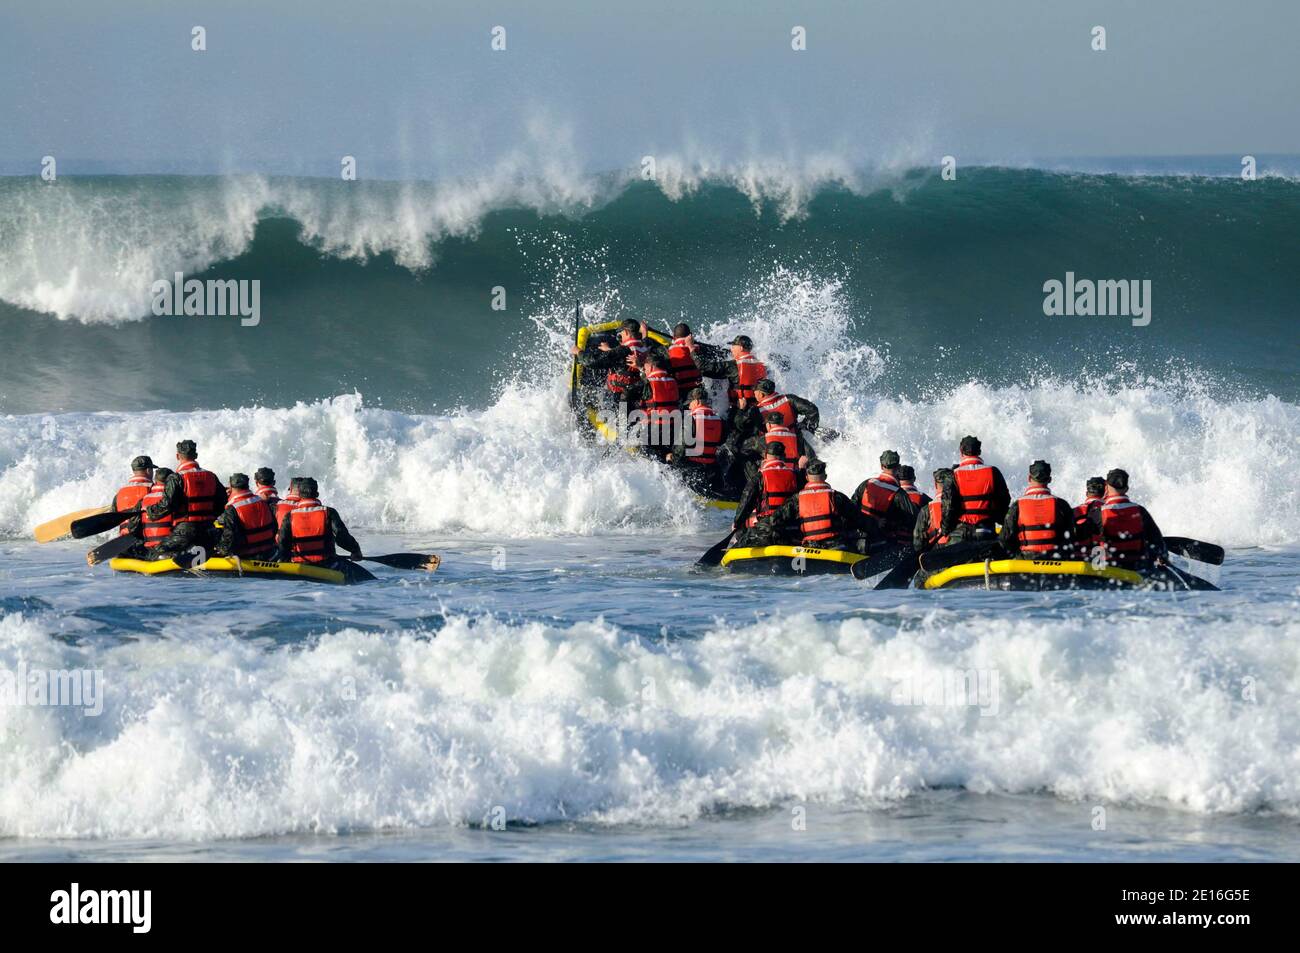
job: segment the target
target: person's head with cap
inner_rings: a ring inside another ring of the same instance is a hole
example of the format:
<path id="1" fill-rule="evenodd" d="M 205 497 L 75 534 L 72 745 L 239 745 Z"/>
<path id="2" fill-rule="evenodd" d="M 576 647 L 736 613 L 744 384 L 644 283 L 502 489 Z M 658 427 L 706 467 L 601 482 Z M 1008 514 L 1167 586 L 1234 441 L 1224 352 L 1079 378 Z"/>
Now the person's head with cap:
<path id="1" fill-rule="evenodd" d="M 692 333 L 689 325 L 683 322 L 678 322 L 673 329 L 673 338 L 678 339 L 690 337 Z"/>
<path id="2" fill-rule="evenodd" d="M 809 483 L 824 483 L 827 466 L 824 461 L 814 459 L 809 462 L 806 468 L 806 472 Z"/>
<path id="3" fill-rule="evenodd" d="M 1095 476 L 1090 478 L 1086 481 L 1085 492 L 1087 498 L 1101 498 L 1105 495 L 1106 482 L 1105 478 L 1100 476 Z"/>
<path id="4" fill-rule="evenodd" d="M 900 456 L 895 450 L 887 450 L 882 452 L 879 459 L 882 472 L 897 476 L 897 469 L 900 464 Z"/>
<path id="5" fill-rule="evenodd" d="M 768 457 L 772 457 L 777 459 L 784 460 L 786 456 L 784 445 L 779 442 L 768 442 L 765 446 L 765 453 Z"/>
<path id="6" fill-rule="evenodd" d="M 1105 479 L 1106 485 L 1111 489 L 1122 495 L 1127 493 L 1129 486 L 1129 475 L 1125 470 L 1116 468 L 1107 472 Z"/>
<path id="7" fill-rule="evenodd" d="M 964 456 L 980 456 L 982 449 L 981 441 L 976 437 L 972 435 L 967 435 L 962 438 L 959 445 L 959 451 Z"/>
<path id="8" fill-rule="evenodd" d="M 754 384 L 754 389 L 757 393 L 764 394 L 771 394 L 775 392 L 775 385 L 773 381 L 767 378 L 762 378 Z"/>
<path id="9" fill-rule="evenodd" d="M 915 480 L 915 471 L 913 467 L 909 465 L 899 465 L 897 469 L 897 477 L 901 483 L 910 484 L 914 484 Z"/>
<path id="10" fill-rule="evenodd" d="M 705 406 L 709 405 L 709 399 L 707 391 L 701 387 L 695 387 L 688 393 L 688 399 L 692 407 L 703 405 Z"/>
<path id="11" fill-rule="evenodd" d="M 764 421 L 769 427 L 774 426 L 783 426 L 785 422 L 784 416 L 778 411 L 774 411 L 764 414 Z"/>
<path id="12" fill-rule="evenodd" d="M 194 461 L 197 457 L 197 444 L 191 439 L 184 439 L 177 442 L 176 447 L 176 456 L 178 460 L 185 461 Z"/>
<path id="13" fill-rule="evenodd" d="M 260 486 L 268 486 L 273 487 L 275 484 L 275 473 L 273 469 L 267 467 L 263 467 L 256 470 L 253 476 L 255 483 Z"/>
<path id="14" fill-rule="evenodd" d="M 232 491 L 239 490 L 249 490 L 249 478 L 247 474 L 241 473 L 234 473 L 229 476 L 227 483 L 228 488 Z"/>
<path id="15" fill-rule="evenodd" d="M 936 469 L 932 474 L 936 490 L 942 492 L 944 489 L 953 485 L 955 479 L 953 470 L 947 467 Z"/>
<path id="16" fill-rule="evenodd" d="M 131 467 L 133 474 L 150 475 L 155 468 L 154 463 L 148 455 L 140 455 L 133 458 L 131 462 Z"/>
<path id="17" fill-rule="evenodd" d="M 731 343 L 731 350 L 734 358 L 750 352 L 753 346 L 752 340 L 747 336 L 742 334 L 735 337 Z"/>
<path id="18" fill-rule="evenodd" d="M 300 477 L 297 482 L 299 495 L 303 499 L 317 499 L 319 491 L 316 479 L 309 477 Z"/>
<path id="19" fill-rule="evenodd" d="M 1052 477 L 1052 473 L 1050 463 L 1040 459 L 1032 462 L 1028 469 L 1028 477 L 1031 482 L 1044 486 L 1050 484 Z"/>

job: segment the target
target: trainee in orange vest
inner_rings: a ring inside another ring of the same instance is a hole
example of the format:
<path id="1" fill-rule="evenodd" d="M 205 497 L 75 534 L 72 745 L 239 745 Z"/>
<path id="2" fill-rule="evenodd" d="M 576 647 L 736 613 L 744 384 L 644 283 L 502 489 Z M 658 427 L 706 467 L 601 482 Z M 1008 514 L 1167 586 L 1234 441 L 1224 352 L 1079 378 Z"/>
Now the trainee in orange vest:
<path id="1" fill-rule="evenodd" d="M 1030 486 L 1022 497 L 1017 500 L 1017 519 L 1016 528 L 1018 549 L 1023 553 L 1049 553 L 1060 550 L 1067 545 L 1067 537 L 1073 527 L 1059 525 L 1056 518 L 1058 500 L 1046 486 Z"/>
<path id="2" fill-rule="evenodd" d="M 274 548 L 276 525 L 273 511 L 262 497 L 248 490 L 237 490 L 230 496 L 229 505 L 233 507 L 241 525 L 242 541 L 237 545 L 234 555 L 243 557 L 261 555 Z"/>
<path id="3" fill-rule="evenodd" d="M 751 354 L 745 353 L 736 359 L 737 371 L 737 382 L 729 388 L 728 395 L 733 406 L 742 398 L 752 401 L 755 397 L 754 385 L 760 380 L 767 376 L 765 365 Z"/>
<path id="4" fill-rule="evenodd" d="M 292 536 L 290 558 L 292 562 L 322 563 L 332 560 L 336 555 L 332 530 L 329 525 L 327 508 L 318 500 L 303 498 L 288 514 Z"/>
<path id="5" fill-rule="evenodd" d="M 816 545 L 832 539 L 838 535 L 839 519 L 835 506 L 833 488 L 825 483 L 809 483 L 798 495 L 799 521 L 803 545 Z"/>
<path id="6" fill-rule="evenodd" d="M 133 475 L 126 484 L 118 490 L 114 498 L 114 511 L 118 513 L 124 513 L 129 511 L 148 494 L 153 481 L 149 477 Z M 127 526 L 125 522 L 119 528 L 119 535 L 127 535 Z"/>
<path id="7" fill-rule="evenodd" d="M 688 393 L 693 388 L 700 385 L 702 381 L 702 376 L 695 362 L 692 347 L 685 338 L 678 338 L 673 340 L 668 349 L 668 353 L 673 372 L 679 389 L 684 393 Z"/>
<path id="8" fill-rule="evenodd" d="M 797 491 L 798 480 L 795 465 L 783 460 L 769 459 L 763 462 L 758 470 L 762 486 L 761 496 L 757 510 L 750 516 L 747 525 L 754 526 L 759 518 L 769 516 Z"/>

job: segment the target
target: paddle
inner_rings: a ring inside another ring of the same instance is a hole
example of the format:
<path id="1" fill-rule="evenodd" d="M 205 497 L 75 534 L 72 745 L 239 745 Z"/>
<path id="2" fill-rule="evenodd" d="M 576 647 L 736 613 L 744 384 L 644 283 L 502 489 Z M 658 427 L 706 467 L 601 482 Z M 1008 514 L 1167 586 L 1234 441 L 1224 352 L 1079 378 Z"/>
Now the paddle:
<path id="1" fill-rule="evenodd" d="M 72 537 L 76 539 L 86 538 L 117 527 L 134 514 L 130 511 L 124 512 L 107 512 L 87 517 L 74 521 L 71 525 L 70 529 Z"/>
<path id="2" fill-rule="evenodd" d="M 140 542 L 137 538 L 130 535 L 122 535 L 113 538 L 88 552 L 86 556 L 87 564 L 93 566 L 120 555 Z"/>
<path id="3" fill-rule="evenodd" d="M 1179 569 L 1171 563 L 1166 563 L 1163 568 L 1184 584 L 1189 591 L 1220 591 L 1218 587 L 1206 580 L 1192 574 Z"/>
<path id="4" fill-rule="evenodd" d="M 577 355 L 574 355 L 572 360 L 570 402 L 571 409 L 577 411 L 577 398 L 579 368 Z M 575 298 L 575 311 L 574 342 L 576 346 L 579 336 L 581 323 L 581 311 L 579 299 Z"/>
<path id="5" fill-rule="evenodd" d="M 908 587 L 917 570 L 917 561 L 913 553 L 902 559 L 881 579 L 873 586 L 873 591 L 892 589 L 904 589 Z M 865 559 L 853 565 L 851 571 L 854 577 L 859 580 L 864 580 L 875 574 L 879 569 L 871 567 L 871 559 Z"/>
<path id="6" fill-rule="evenodd" d="M 994 540 L 957 543 L 933 549 L 921 555 L 919 560 L 920 568 L 927 572 L 936 572 L 956 565 L 985 560 L 996 545 Z"/>
<path id="7" fill-rule="evenodd" d="M 1213 565 L 1222 565 L 1225 557 L 1225 550 L 1218 545 L 1182 537 L 1165 537 L 1165 542 L 1168 550 L 1191 559 Z"/>
<path id="8" fill-rule="evenodd" d="M 108 512 L 110 506 L 101 506 L 72 512 L 38 525 L 33 532 L 33 536 L 38 543 L 46 543 L 69 535 L 71 531 L 71 524 L 76 521 L 93 515 Z"/>
<path id="9" fill-rule="evenodd" d="M 734 530 L 729 532 L 726 536 L 703 554 L 697 562 L 695 566 L 706 567 L 711 567 L 720 565 L 723 556 L 734 536 Z"/>
<path id="10" fill-rule="evenodd" d="M 433 554 L 405 553 L 398 553 L 380 556 L 363 556 L 360 560 L 380 563 L 397 569 L 418 570 L 432 572 L 436 571 L 440 564 L 440 557 Z"/>

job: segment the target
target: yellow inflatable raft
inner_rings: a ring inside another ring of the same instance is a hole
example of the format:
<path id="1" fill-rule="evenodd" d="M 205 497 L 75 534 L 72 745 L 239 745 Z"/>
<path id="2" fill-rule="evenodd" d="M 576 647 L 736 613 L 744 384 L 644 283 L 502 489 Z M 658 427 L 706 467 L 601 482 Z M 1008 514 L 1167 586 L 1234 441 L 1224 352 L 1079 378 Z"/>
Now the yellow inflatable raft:
<path id="1" fill-rule="evenodd" d="M 589 404 L 584 404 L 582 411 L 595 434 L 609 443 L 618 443 L 618 433 L 606 424 L 596 407 Z M 609 321 L 601 324 L 579 327 L 575 343 L 580 350 L 585 350 L 593 335 L 606 334 L 616 330 L 622 325 L 622 321 Z M 736 510 L 737 502 L 733 500 L 714 499 L 698 495 L 699 502 L 707 507 L 725 510 Z M 571 391 L 581 386 L 583 370 L 582 364 L 576 364 L 570 382 Z M 672 342 L 667 336 L 654 330 L 647 330 L 648 338 L 666 347 Z"/>

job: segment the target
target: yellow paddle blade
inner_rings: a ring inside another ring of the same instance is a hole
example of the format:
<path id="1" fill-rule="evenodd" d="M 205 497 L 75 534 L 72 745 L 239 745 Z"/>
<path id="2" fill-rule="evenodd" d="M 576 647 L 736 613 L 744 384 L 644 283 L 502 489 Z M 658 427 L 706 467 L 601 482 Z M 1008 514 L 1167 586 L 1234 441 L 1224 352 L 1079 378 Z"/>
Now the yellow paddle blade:
<path id="1" fill-rule="evenodd" d="M 70 535 L 72 523 L 83 518 L 108 512 L 111 507 L 104 506 L 72 512 L 41 524 L 34 529 L 33 533 L 35 540 L 39 543 L 46 543 Z"/>

